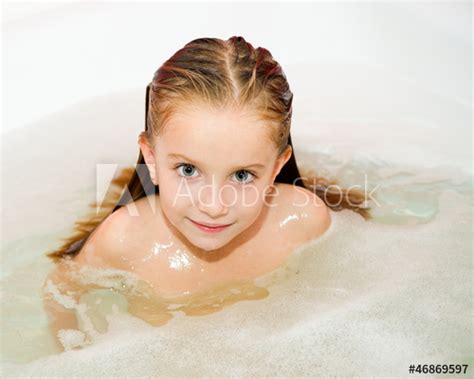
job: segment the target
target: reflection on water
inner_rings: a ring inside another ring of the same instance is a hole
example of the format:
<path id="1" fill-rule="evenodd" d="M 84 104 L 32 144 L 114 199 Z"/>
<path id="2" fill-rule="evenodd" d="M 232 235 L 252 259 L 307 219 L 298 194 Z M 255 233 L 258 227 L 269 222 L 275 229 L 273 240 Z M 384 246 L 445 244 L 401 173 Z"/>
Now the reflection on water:
<path id="1" fill-rule="evenodd" d="M 302 162 L 317 167 L 327 177 L 334 177 L 342 188 L 347 188 L 356 184 L 356 189 L 365 191 L 373 196 L 369 204 L 371 208 L 372 221 L 386 224 L 411 225 L 429 223 L 439 212 L 439 197 L 442 192 L 448 190 L 453 191 L 471 200 L 473 185 L 472 178 L 455 167 L 449 165 L 425 168 L 405 166 L 394 166 L 380 159 L 374 159 L 366 156 L 356 155 L 350 162 L 346 162 L 339 158 L 337 154 L 330 154 L 323 152 L 301 152 L 298 156 Z"/>
<path id="2" fill-rule="evenodd" d="M 153 288 L 130 272 L 115 270 L 102 270 L 80 265 L 72 261 L 66 260 L 59 264 L 60 270 L 65 276 L 62 281 L 44 280 L 51 269 L 49 262 L 42 259 L 36 263 L 24 267 L 2 281 L 3 294 L 2 325 L 3 346 L 9 347 L 2 352 L 2 361 L 23 363 L 65 350 L 81 348 L 91 344 L 108 330 L 107 316 L 125 313 L 135 316 L 155 327 L 165 325 L 176 313 L 181 312 L 187 316 L 203 316 L 220 310 L 239 301 L 250 300 L 258 300 L 267 297 L 270 291 L 263 286 L 270 284 L 281 276 L 280 270 L 276 271 L 266 278 L 259 278 L 265 282 L 258 286 L 252 281 L 244 281 L 214 288 L 210 291 L 205 291 L 165 298 L 158 296 Z M 53 315 L 46 316 L 41 298 L 56 303 L 77 320 L 74 329 L 56 330 L 53 336 L 49 324 Z M 61 345 L 60 349 L 53 339 L 58 339 Z"/>
<path id="3" fill-rule="evenodd" d="M 167 323 L 177 312 L 181 312 L 187 316 L 201 316 L 218 311 L 225 307 L 244 300 L 258 300 L 266 297 L 269 293 L 267 289 L 256 285 L 251 281 L 240 282 L 217 287 L 209 291 L 203 291 L 190 294 L 186 293 L 172 297 L 163 297 L 158 295 L 152 287 L 132 273 L 118 270 L 103 270 L 85 266 L 81 266 L 71 261 L 62 261 L 61 266 L 61 271 L 65 276 L 62 281 L 56 283 L 52 280 L 48 280 L 44 288 L 46 299 L 50 299 L 73 311 L 77 320 L 77 329 L 82 332 L 82 338 L 78 338 L 77 330 L 70 330 L 61 333 L 61 342 L 65 350 L 90 344 L 98 337 L 98 333 L 106 333 L 108 329 L 107 315 L 127 312 L 154 326 L 161 326 Z"/>

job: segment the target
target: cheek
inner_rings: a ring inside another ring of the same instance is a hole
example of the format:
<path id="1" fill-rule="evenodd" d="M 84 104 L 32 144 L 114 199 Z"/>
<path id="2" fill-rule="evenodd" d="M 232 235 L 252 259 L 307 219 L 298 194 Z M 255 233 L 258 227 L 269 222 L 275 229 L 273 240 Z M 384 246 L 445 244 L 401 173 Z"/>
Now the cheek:
<path id="1" fill-rule="evenodd" d="M 264 205 L 264 203 L 260 194 L 256 195 L 254 193 L 250 195 L 246 194 L 243 196 L 241 198 L 234 208 L 234 211 L 238 216 L 241 221 L 245 221 L 252 222 L 257 218 L 261 211 Z"/>
<path id="2" fill-rule="evenodd" d="M 160 202 L 162 207 L 168 215 L 176 215 L 182 213 L 188 209 L 192 203 L 192 199 L 186 191 L 180 190 L 180 182 L 176 178 L 171 175 L 166 176 L 159 177 L 165 179 L 160 181 L 159 192 Z"/>
<path id="3" fill-rule="evenodd" d="M 246 208 L 247 212 L 251 212 L 253 207 L 260 208 L 262 204 L 262 189 L 255 186 L 250 186 L 252 187 L 245 188 L 242 192 L 239 197 L 240 197 L 239 202 L 240 206 Z"/>
<path id="4" fill-rule="evenodd" d="M 260 209 L 255 208 L 251 211 L 247 211 L 244 213 L 239 213 L 236 217 L 239 223 L 239 228 L 238 230 L 239 232 L 244 230 L 255 223 L 260 213 Z"/>

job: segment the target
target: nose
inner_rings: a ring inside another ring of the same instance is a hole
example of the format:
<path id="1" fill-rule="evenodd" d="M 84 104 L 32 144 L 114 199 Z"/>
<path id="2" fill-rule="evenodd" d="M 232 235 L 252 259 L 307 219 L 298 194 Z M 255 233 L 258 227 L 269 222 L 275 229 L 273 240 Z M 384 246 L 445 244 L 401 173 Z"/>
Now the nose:
<path id="1" fill-rule="evenodd" d="M 225 201 L 225 197 L 223 193 L 222 187 L 218 185 L 207 185 L 202 188 L 198 196 L 198 207 L 201 212 L 205 214 L 214 219 L 216 219 L 227 215 L 228 211 L 228 205 Z"/>

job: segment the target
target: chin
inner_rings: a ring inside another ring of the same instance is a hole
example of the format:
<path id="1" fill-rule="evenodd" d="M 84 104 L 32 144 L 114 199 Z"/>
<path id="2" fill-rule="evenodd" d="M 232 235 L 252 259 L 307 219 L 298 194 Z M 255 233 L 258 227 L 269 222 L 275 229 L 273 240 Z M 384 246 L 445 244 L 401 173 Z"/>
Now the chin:
<path id="1" fill-rule="evenodd" d="M 223 242 L 225 243 L 214 241 L 215 242 L 209 241 L 205 242 L 201 241 L 197 241 L 195 242 L 191 241 L 195 246 L 205 251 L 211 252 L 221 248 L 227 244 L 227 242 Z"/>

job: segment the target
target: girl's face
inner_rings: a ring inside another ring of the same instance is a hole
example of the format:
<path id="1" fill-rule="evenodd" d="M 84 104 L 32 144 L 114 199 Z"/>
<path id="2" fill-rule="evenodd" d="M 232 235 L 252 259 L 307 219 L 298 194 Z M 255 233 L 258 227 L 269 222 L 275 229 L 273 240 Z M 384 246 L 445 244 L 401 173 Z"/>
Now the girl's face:
<path id="1" fill-rule="evenodd" d="M 277 150 L 268 137 L 269 126 L 250 113 L 228 109 L 217 110 L 204 105 L 182 108 L 167 123 L 163 133 L 155 139 L 155 145 L 150 147 L 142 137 L 138 142 L 154 183 L 159 185 L 159 193 L 162 212 L 174 227 L 194 246 L 205 251 L 212 251 L 223 247 L 256 222 L 263 208 L 269 202 L 265 197 L 279 172 L 291 156 L 292 152 L 290 146 L 277 160 Z M 211 225 L 229 225 L 220 229 L 207 229 L 195 223 Z"/>

